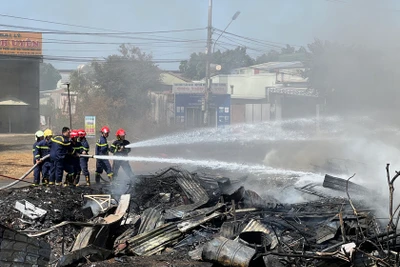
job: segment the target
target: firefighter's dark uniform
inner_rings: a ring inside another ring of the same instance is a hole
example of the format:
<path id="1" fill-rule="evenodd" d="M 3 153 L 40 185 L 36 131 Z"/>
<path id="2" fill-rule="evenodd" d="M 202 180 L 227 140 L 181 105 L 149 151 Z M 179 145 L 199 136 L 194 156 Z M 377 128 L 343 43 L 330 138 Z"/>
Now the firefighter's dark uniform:
<path id="1" fill-rule="evenodd" d="M 51 138 L 50 155 L 51 160 L 53 163 L 52 169 L 50 177 L 50 183 L 54 183 L 54 179 L 57 185 L 61 185 L 62 181 L 63 173 L 65 171 L 67 172 L 67 176 L 66 181 L 70 181 L 74 174 L 73 170 L 66 159 L 66 156 L 72 152 L 71 142 L 67 137 L 60 135 Z"/>
<path id="2" fill-rule="evenodd" d="M 37 143 L 34 153 L 35 157 L 35 161 L 37 159 L 41 159 L 46 156 L 50 154 L 50 141 L 46 139 L 44 139 Z M 47 184 L 49 182 L 51 167 L 52 166 L 51 162 L 52 161 L 48 158 L 39 164 L 42 174 L 42 182 L 43 184 Z M 38 177 L 34 177 L 34 182 L 39 181 L 40 183 L 40 178 Z"/>
<path id="3" fill-rule="evenodd" d="M 33 184 L 35 185 L 39 185 L 40 181 L 40 175 L 42 172 L 42 166 L 43 165 L 39 164 L 34 168 L 34 177 Z M 34 166 L 36 164 L 36 160 L 40 159 L 40 155 L 38 155 L 35 153 L 37 145 L 41 142 L 40 141 L 36 141 L 33 145 L 33 150 L 32 148 L 33 156 L 33 162 Z"/>
<path id="4" fill-rule="evenodd" d="M 101 174 L 102 174 L 104 170 L 111 181 L 113 177 L 113 174 L 112 169 L 108 159 L 96 159 L 96 178 L 95 176 L 96 183 L 99 183 L 101 178 Z M 96 144 L 95 155 L 109 155 L 109 146 L 107 142 L 107 138 L 102 135 Z"/>
<path id="5" fill-rule="evenodd" d="M 116 156 L 126 156 L 130 153 L 131 149 L 130 148 L 126 148 L 126 146 L 130 144 L 130 142 L 126 140 L 117 140 L 112 143 L 112 144 L 110 148 L 110 152 L 111 152 Z M 121 160 L 114 160 L 113 163 L 113 171 L 115 179 L 121 166 L 124 171 L 129 178 L 133 178 L 134 174 L 129 163 L 129 161 Z M 120 152 L 119 150 L 122 148 Z"/>
<path id="6" fill-rule="evenodd" d="M 73 183 L 75 185 L 77 185 L 79 183 L 81 170 L 79 154 L 81 154 L 82 150 L 82 146 L 80 142 L 76 141 L 71 141 L 72 150 L 71 155 L 69 155 L 70 164 L 72 168 L 74 173 L 74 177 L 72 181 L 69 183 Z"/>
<path id="7" fill-rule="evenodd" d="M 88 170 L 88 164 L 89 158 L 85 157 L 81 157 L 80 160 L 80 164 L 81 170 L 86 179 L 86 183 L 89 184 L 90 184 L 90 174 Z M 88 155 L 89 153 L 90 147 L 88 142 L 86 138 L 85 138 L 80 139 L 80 140 L 82 147 L 82 151 L 85 151 Z"/>

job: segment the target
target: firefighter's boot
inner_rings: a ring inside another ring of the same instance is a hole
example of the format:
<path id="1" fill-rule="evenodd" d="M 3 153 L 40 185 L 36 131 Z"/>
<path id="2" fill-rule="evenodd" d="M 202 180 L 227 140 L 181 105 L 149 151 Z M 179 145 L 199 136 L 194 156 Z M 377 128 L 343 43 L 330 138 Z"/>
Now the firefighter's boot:
<path id="1" fill-rule="evenodd" d="M 111 184 L 113 181 L 113 173 L 111 173 L 107 175 Z"/>
<path id="2" fill-rule="evenodd" d="M 48 186 L 49 182 L 49 179 L 47 178 L 43 178 L 42 183 L 43 186 Z"/>
<path id="3" fill-rule="evenodd" d="M 100 183 L 101 177 L 99 173 L 96 173 L 95 177 L 95 181 L 98 185 Z"/>
<path id="4" fill-rule="evenodd" d="M 87 176 L 85 177 L 86 181 L 86 185 L 89 186 L 90 186 L 90 176 Z"/>
<path id="5" fill-rule="evenodd" d="M 74 180 L 74 184 L 75 186 L 79 186 L 80 176 L 80 174 L 76 174 L 78 175 L 75 175 Z"/>

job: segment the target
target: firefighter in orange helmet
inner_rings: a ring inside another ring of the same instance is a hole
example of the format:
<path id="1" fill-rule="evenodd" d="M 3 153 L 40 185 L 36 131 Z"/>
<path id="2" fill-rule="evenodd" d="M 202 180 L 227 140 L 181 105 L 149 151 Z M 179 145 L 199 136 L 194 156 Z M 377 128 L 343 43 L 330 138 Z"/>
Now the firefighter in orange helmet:
<path id="1" fill-rule="evenodd" d="M 116 131 L 116 138 L 117 138 L 112 144 L 110 148 L 110 152 L 114 154 L 115 156 L 119 156 L 126 157 L 130 153 L 131 149 L 126 147 L 131 143 L 129 141 L 125 139 L 126 134 L 125 130 L 121 128 Z M 129 178 L 133 178 L 134 174 L 132 170 L 128 160 L 114 160 L 113 163 L 113 171 L 115 179 L 117 175 L 120 167 L 121 167 Z"/>

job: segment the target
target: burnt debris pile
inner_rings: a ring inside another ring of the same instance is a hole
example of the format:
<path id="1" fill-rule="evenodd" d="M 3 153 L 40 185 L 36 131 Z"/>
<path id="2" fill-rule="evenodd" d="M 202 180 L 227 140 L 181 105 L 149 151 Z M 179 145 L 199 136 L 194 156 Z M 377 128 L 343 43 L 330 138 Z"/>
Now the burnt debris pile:
<path id="1" fill-rule="evenodd" d="M 47 230 L 52 227 L 65 221 L 78 222 L 84 222 L 86 219 L 82 210 L 82 206 L 84 202 L 83 195 L 90 194 L 99 194 L 99 190 L 86 187 L 77 188 L 39 187 L 27 187 L 8 190 L 0 191 L 0 209 L 3 213 L 0 217 L 0 223 L 4 226 L 22 233 L 29 234 Z M 80 227 L 72 225 L 66 225 L 63 236 L 62 228 L 56 228 L 48 234 L 41 236 L 41 239 L 51 245 L 52 249 L 56 256 L 61 254 L 63 238 L 65 247 L 70 245 L 74 242 L 75 236 L 80 232 Z"/>
<path id="2" fill-rule="evenodd" d="M 94 189 L 17 189 L 2 197 L 2 207 L 5 212 L 1 220 L 4 225 L 27 233 L 31 239 L 45 241 L 52 247 L 52 256 L 59 266 L 110 266 L 114 265 L 156 266 L 156 261 L 167 261 L 176 266 L 391 266 L 399 263 L 400 244 L 396 232 L 398 222 L 391 198 L 390 220 L 383 222 L 376 219 L 371 208 L 351 196 L 356 192 L 365 194 L 368 190 L 345 180 L 327 175 L 322 185 L 318 185 L 326 190 L 319 193 L 317 184 L 311 184 L 298 189 L 304 194 L 312 194 L 315 200 L 306 203 L 284 204 L 273 198 L 261 197 L 259 193 L 245 188 L 240 179 L 235 181 L 226 177 L 195 173 L 182 169 L 170 168 L 153 175 L 138 176 L 133 186 L 127 186 L 124 194 L 116 195 L 106 192 L 112 188 Z M 59 206 L 52 204 L 50 199 L 63 198 L 67 204 Z M 328 191 L 342 192 L 345 196 L 329 196 Z M 6 203 L 20 202 L 16 205 L 7 207 Z M 396 176 L 388 180 L 393 185 Z"/>

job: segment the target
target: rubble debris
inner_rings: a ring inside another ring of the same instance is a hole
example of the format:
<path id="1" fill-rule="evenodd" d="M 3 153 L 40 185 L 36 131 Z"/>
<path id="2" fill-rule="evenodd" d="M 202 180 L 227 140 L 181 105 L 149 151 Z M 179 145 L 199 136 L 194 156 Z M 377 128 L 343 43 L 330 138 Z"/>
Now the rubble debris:
<path id="1" fill-rule="evenodd" d="M 0 266 L 36 266 L 41 267 L 48 266 L 51 259 L 51 248 L 49 244 L 43 241 L 37 240 L 39 239 L 29 237 L 21 233 L 19 233 L 0 224 L 0 238 L 1 242 L 0 255 Z"/>
<path id="2" fill-rule="evenodd" d="M 269 202 L 259 196 L 257 193 L 251 190 L 245 190 L 243 198 L 243 202 L 245 207 L 250 207 L 262 209 L 276 209 L 279 203 L 278 201 L 272 198 L 271 197 Z"/>
<path id="3" fill-rule="evenodd" d="M 246 242 L 252 244 L 253 241 L 259 241 L 255 243 L 257 243 L 269 248 L 269 250 L 273 250 L 278 244 L 278 238 L 277 238 L 275 233 L 265 225 L 254 219 L 251 219 L 247 225 L 244 228 L 239 235 L 235 240 L 237 240 L 241 239 Z M 249 239 L 250 238 L 246 237 L 246 233 L 251 233 L 250 237 L 253 237 L 254 235 L 258 235 L 259 237 Z M 256 233 L 263 233 L 261 234 L 254 234 Z"/>
<path id="4" fill-rule="evenodd" d="M 178 230 L 178 229 L 175 223 L 167 223 L 155 229 L 145 233 L 138 235 L 126 240 L 124 244 L 115 244 L 114 247 L 116 248 L 115 253 L 116 255 L 121 254 L 128 253 L 141 256 L 149 256 L 157 253 L 161 251 L 168 245 L 174 242 L 178 238 L 183 234 Z"/>
<path id="5" fill-rule="evenodd" d="M 336 177 L 326 174 L 323 183 L 323 187 L 332 189 L 337 190 L 342 192 L 346 192 L 346 186 L 348 187 L 348 191 L 353 193 L 360 194 L 371 194 L 372 192 L 366 188 L 357 184 L 354 183 L 341 178 Z"/>
<path id="6" fill-rule="evenodd" d="M 141 223 L 137 234 L 141 234 L 152 230 L 163 224 L 163 218 L 161 210 L 154 208 L 148 208 L 142 213 L 141 218 Z"/>
<path id="7" fill-rule="evenodd" d="M 220 235 L 229 239 L 233 239 L 234 237 L 238 236 L 245 226 L 245 223 L 241 221 L 231 221 L 227 222 L 224 222 L 221 226 L 219 233 Z"/>
<path id="8" fill-rule="evenodd" d="M 108 259 L 109 257 L 112 253 L 112 251 L 99 247 L 92 245 L 90 245 L 78 250 L 76 250 L 62 257 L 58 262 L 58 266 L 62 267 L 63 266 L 76 266 L 76 264 L 84 258 L 90 258 L 90 261 L 96 262 L 97 261 L 102 261 Z"/>
<path id="9" fill-rule="evenodd" d="M 20 201 L 16 201 L 14 208 L 19 211 L 23 214 L 23 217 L 26 217 L 25 216 L 33 220 L 38 219 L 44 216 L 47 212 L 47 211 L 37 207 L 31 203 L 25 200 Z"/>
<path id="10" fill-rule="evenodd" d="M 92 201 L 92 202 L 97 204 L 95 208 L 94 206 L 88 203 L 90 207 L 92 212 L 92 216 L 96 216 L 100 213 L 105 211 L 111 207 L 111 195 L 84 195 L 83 197 Z"/>
<path id="11" fill-rule="evenodd" d="M 172 208 L 177 211 L 191 211 L 202 206 L 210 200 L 206 191 L 200 184 L 199 180 L 194 178 L 188 171 L 183 171 L 178 173 L 177 182 L 182 189 L 186 195 L 193 203 Z"/>
<path id="12" fill-rule="evenodd" d="M 81 209 L 84 203 L 82 195 L 91 194 L 103 194 L 102 188 L 88 187 L 81 187 L 73 188 L 67 187 L 63 188 L 53 187 L 24 187 L 20 188 L 10 189 L 0 191 L 0 208 L 2 211 L 2 216 L 0 216 L 0 224 L 14 230 L 29 234 L 49 230 L 54 226 L 61 223 L 66 222 L 85 223 L 86 219 Z M 15 209 L 13 203 L 17 201 L 21 201 L 22 198 L 28 201 L 37 207 L 48 212 L 42 217 L 35 220 L 27 220 L 21 219 L 21 213 Z M 62 227 L 59 227 L 45 235 L 38 236 L 39 240 L 46 242 L 50 245 L 56 258 L 62 255 Z M 66 248 L 71 247 L 77 235 L 82 228 L 79 226 L 75 226 L 71 224 L 66 224 L 65 229 L 64 244 Z"/>
<path id="13" fill-rule="evenodd" d="M 254 257 L 256 252 L 254 249 L 244 245 L 238 242 L 230 240 L 221 236 L 216 238 L 205 244 L 202 254 L 202 258 L 213 262 L 217 262 L 224 266 L 239 267 L 245 267 L 249 266 L 250 262 Z"/>
<path id="14" fill-rule="evenodd" d="M 27 231 L 32 236 L 37 236 L 42 240 L 48 240 L 56 259 L 60 259 L 60 266 L 74 266 L 90 261 L 91 266 L 104 266 L 130 264 L 141 267 L 137 260 L 152 256 L 148 261 L 155 265 L 154 259 L 179 259 L 177 266 L 200 266 L 214 263 L 224 266 L 342 266 L 374 264 L 378 266 L 393 266 L 399 263 L 400 242 L 396 233 L 398 210 L 391 207 L 390 223 L 386 225 L 377 219 L 367 202 L 341 197 L 332 197 L 327 194 L 313 195 L 313 201 L 294 204 L 281 203 L 272 197 L 247 189 L 244 185 L 226 177 L 216 176 L 173 168 L 169 168 L 154 175 L 137 176 L 135 184 L 119 199 L 115 198 L 118 206 L 112 205 L 114 196 L 107 186 L 103 189 L 77 188 L 26 188 L 0 192 L 0 197 L 6 201 L 0 203 L 0 207 L 6 211 L 7 216 L 0 217 L 0 221 L 20 231 Z M 25 221 L 20 219 L 20 213 L 5 204 L 9 201 L 16 201 L 22 199 L 27 200 L 37 207 L 48 212 L 36 220 Z M 88 195 L 111 195 L 106 199 L 101 200 L 101 213 L 85 216 L 82 208 Z M 350 196 L 348 183 L 345 191 Z M 391 179 L 392 185 L 396 177 Z M 63 202 L 57 200 L 65 198 Z"/>

